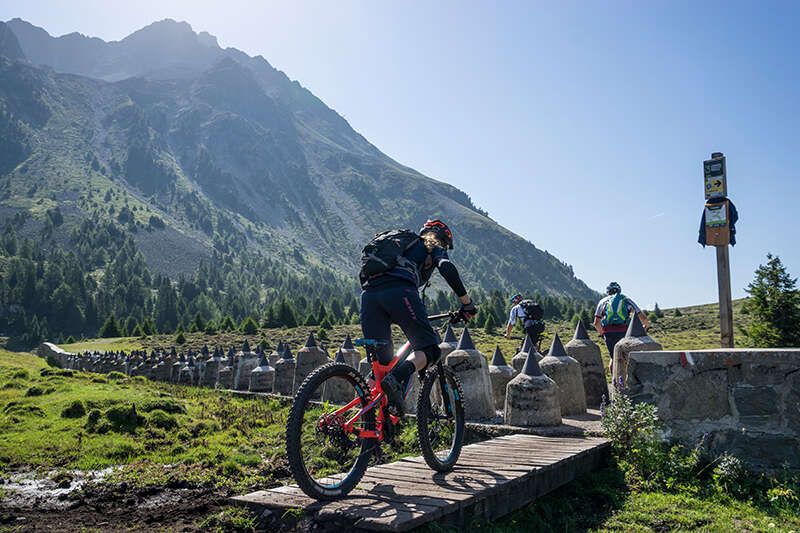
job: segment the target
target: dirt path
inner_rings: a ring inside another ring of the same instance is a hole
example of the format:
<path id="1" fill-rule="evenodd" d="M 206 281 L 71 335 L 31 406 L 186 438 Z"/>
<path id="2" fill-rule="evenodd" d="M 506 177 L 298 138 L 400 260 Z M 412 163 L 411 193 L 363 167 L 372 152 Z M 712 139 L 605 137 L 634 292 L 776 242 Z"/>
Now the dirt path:
<path id="1" fill-rule="evenodd" d="M 17 505 L 14 501 L 0 502 L 0 529 L 10 527 L 12 531 L 147 531 L 158 530 L 190 532 L 200 531 L 199 524 L 203 518 L 217 511 L 224 505 L 226 495 L 207 489 L 165 488 L 130 489 L 123 484 L 115 486 L 103 485 L 73 492 L 58 502 L 41 502 L 37 504 Z"/>

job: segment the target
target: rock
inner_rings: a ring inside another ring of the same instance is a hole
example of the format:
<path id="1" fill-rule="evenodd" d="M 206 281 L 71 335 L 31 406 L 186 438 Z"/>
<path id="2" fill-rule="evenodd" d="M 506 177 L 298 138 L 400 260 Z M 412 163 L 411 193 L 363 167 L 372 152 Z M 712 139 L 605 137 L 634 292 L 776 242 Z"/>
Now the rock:
<path id="1" fill-rule="evenodd" d="M 558 396 L 562 416 L 568 416 L 586 413 L 586 401 L 580 364 L 567 354 L 558 334 L 556 332 L 547 356 L 543 357 L 539 364 L 542 371 L 555 382 L 558 387 Z"/>
<path id="2" fill-rule="evenodd" d="M 446 364 L 452 368 L 461 383 L 464 393 L 465 415 L 467 419 L 475 420 L 495 417 L 495 412 L 488 366 L 486 359 L 475 347 L 467 328 L 465 327 L 456 349 L 449 354 L 446 359 Z"/>
<path id="3" fill-rule="evenodd" d="M 505 405 L 506 389 L 507 385 L 516 374 L 517 372 L 507 364 L 501 353 L 499 346 L 496 347 L 492 360 L 488 367 L 489 371 L 492 389 L 492 394 L 495 410 L 503 410 Z"/>
<path id="4" fill-rule="evenodd" d="M 581 320 L 579 320 L 573 338 L 566 344 L 565 349 L 568 355 L 580 363 L 587 407 L 599 407 L 604 400 L 609 401 L 608 389 L 604 365 L 602 359 L 600 347 L 591 340 Z"/>
<path id="5" fill-rule="evenodd" d="M 504 422 L 508 425 L 531 427 L 532 426 L 552 426 L 561 424 L 561 410 L 558 395 L 558 388 L 554 381 L 544 374 L 540 368 L 535 353 L 531 353 L 527 359 L 520 373 L 507 384 L 504 414 Z"/>

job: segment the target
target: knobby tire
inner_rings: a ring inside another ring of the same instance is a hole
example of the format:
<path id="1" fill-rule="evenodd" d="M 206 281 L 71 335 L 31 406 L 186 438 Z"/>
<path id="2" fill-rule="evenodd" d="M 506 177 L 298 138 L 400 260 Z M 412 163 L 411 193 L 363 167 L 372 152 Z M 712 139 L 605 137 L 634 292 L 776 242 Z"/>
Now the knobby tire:
<path id="1" fill-rule="evenodd" d="M 461 452 L 465 431 L 465 413 L 463 400 L 464 396 L 460 382 L 452 369 L 445 364 L 438 364 L 428 371 L 421 386 L 417 402 L 417 425 L 419 446 L 426 463 L 429 467 L 438 472 L 447 472 L 453 469 Z M 450 452 L 446 458 L 440 459 L 436 454 L 431 439 L 430 428 L 435 416 L 430 400 L 433 387 L 437 387 L 440 397 L 444 397 L 444 393 L 441 389 L 439 371 L 443 370 L 447 386 L 452 389 L 454 393 L 451 397 L 455 429 L 455 436 Z"/>
<path id="2" fill-rule="evenodd" d="M 320 500 L 330 500 L 343 497 L 353 489 L 364 475 L 376 444 L 375 439 L 362 439 L 360 453 L 348 474 L 335 488 L 325 486 L 317 482 L 307 470 L 301 451 L 302 441 L 302 430 L 305 412 L 314 400 L 313 396 L 317 390 L 321 391 L 323 382 L 333 378 L 342 378 L 351 383 L 360 400 L 362 409 L 370 403 L 369 387 L 357 370 L 343 363 L 329 363 L 316 369 L 303 381 L 296 394 L 289 413 L 286 434 L 286 451 L 290 469 L 294 478 L 301 490 L 310 497 Z M 375 410 L 373 409 L 361 415 L 364 429 L 375 430 Z"/>

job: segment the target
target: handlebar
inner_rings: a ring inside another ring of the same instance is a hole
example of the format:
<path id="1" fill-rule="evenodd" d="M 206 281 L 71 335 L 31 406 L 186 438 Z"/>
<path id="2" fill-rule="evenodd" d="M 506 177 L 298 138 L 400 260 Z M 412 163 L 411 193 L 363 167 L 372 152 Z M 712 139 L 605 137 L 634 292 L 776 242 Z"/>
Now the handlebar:
<path id="1" fill-rule="evenodd" d="M 450 311 L 445 313 L 429 316 L 427 317 L 430 321 L 443 319 L 447 318 L 451 324 L 455 324 L 463 320 L 463 318 L 458 311 Z"/>

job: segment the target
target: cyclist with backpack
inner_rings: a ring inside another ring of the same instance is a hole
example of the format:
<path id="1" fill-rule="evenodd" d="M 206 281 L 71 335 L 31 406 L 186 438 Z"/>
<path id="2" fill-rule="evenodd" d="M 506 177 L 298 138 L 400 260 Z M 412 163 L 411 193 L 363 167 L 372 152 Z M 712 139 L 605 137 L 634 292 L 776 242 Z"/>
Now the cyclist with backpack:
<path id="1" fill-rule="evenodd" d="M 646 316 L 636 304 L 629 298 L 621 293 L 621 286 L 616 282 L 611 282 L 607 287 L 607 296 L 600 300 L 596 308 L 595 314 L 594 327 L 604 339 L 610 356 L 613 360 L 613 353 L 616 343 L 624 337 L 633 314 L 637 312 L 645 329 L 649 328 L 649 322 Z"/>
<path id="2" fill-rule="evenodd" d="M 540 336 L 543 332 L 545 328 L 543 317 L 544 314 L 543 309 L 537 302 L 529 299 L 523 299 L 522 294 L 516 294 L 509 299 L 512 306 L 509 317 L 506 329 L 505 336 L 509 337 L 513 328 L 518 321 L 522 321 L 523 329 L 526 335 L 530 336 L 533 345 L 538 347 Z"/>
<path id="3" fill-rule="evenodd" d="M 456 267 L 449 260 L 447 249 L 453 249 L 453 235 L 448 226 L 440 220 L 428 220 L 417 233 L 407 230 L 390 230 L 378 234 L 363 248 L 360 278 L 362 288 L 360 316 L 364 338 L 391 340 L 391 324 L 397 324 L 408 338 L 414 351 L 407 359 L 397 364 L 380 384 L 390 404 L 397 412 L 402 413 L 404 392 L 414 372 L 422 370 L 438 361 L 441 355 L 438 336 L 428 320 L 426 308 L 419 295 L 419 288 L 427 284 L 436 268 L 462 303 L 459 311 L 466 321 L 478 313 L 464 286 Z M 379 350 L 377 354 L 380 364 L 388 364 L 393 357 L 391 344 Z"/>

